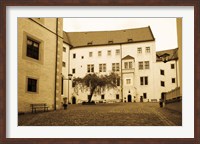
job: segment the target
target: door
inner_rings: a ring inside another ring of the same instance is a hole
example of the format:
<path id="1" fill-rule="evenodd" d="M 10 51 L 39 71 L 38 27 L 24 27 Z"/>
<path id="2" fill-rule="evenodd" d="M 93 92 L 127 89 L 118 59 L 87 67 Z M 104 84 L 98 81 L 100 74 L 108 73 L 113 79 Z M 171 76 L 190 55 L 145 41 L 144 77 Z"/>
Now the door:
<path id="1" fill-rule="evenodd" d="M 72 99 L 72 104 L 76 104 L 76 98 L 74 96 Z"/>
<path id="2" fill-rule="evenodd" d="M 128 95 L 128 102 L 132 102 L 132 96 L 130 95 Z"/>
<path id="3" fill-rule="evenodd" d="M 140 96 L 140 102 L 143 102 L 143 96 Z"/>

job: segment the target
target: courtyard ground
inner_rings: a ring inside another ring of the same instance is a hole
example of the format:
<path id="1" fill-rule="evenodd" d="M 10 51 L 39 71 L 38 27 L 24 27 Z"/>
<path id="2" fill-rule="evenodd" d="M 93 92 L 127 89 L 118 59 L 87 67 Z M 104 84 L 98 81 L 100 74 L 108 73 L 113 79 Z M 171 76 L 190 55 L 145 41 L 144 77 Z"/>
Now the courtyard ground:
<path id="1" fill-rule="evenodd" d="M 45 112 L 40 112 L 32 114 L 31 113 L 18 116 L 18 125 L 21 126 L 182 126 L 182 115 L 181 113 L 164 108 L 160 108 L 158 103 L 114 103 L 112 104 L 107 104 L 85 105 L 68 105 L 67 110 L 60 110 Z"/>

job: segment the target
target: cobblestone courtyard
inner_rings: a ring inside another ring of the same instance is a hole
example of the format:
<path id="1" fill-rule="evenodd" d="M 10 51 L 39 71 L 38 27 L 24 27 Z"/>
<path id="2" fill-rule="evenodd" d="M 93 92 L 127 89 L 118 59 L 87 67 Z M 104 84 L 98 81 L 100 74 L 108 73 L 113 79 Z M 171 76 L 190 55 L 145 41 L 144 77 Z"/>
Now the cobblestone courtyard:
<path id="1" fill-rule="evenodd" d="M 67 110 L 61 110 L 46 112 L 42 112 L 34 114 L 27 114 L 18 116 L 18 125 L 21 126 L 182 126 L 182 114 L 178 112 L 173 111 L 164 108 L 160 108 L 158 103 L 115 103 L 113 104 L 108 104 L 86 105 L 68 105 Z"/>

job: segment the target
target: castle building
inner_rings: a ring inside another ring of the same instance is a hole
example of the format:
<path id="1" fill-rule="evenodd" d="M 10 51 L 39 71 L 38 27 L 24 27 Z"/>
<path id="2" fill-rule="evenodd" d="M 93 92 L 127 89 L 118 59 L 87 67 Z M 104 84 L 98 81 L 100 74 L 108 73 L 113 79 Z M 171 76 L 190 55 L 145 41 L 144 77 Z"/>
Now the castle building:
<path id="1" fill-rule="evenodd" d="M 88 101 L 89 91 L 74 90 L 73 77 L 83 77 L 90 73 L 96 73 L 99 75 L 104 75 L 113 72 L 117 73 L 120 77 L 117 81 L 117 89 L 108 89 L 100 94 L 95 94 L 92 98 L 93 101 L 97 102 L 157 102 L 163 97 L 165 93 L 179 86 L 178 79 L 178 62 L 177 49 L 165 51 L 156 52 L 155 39 L 150 27 L 145 27 L 141 28 L 129 29 L 124 30 L 108 31 L 84 32 L 63 32 L 63 63 L 62 74 L 65 79 L 62 83 L 63 90 L 62 97 L 67 97 L 69 102 L 73 104 L 80 103 L 84 101 Z M 164 53 L 169 53 L 171 61 L 167 63 L 164 63 L 161 58 Z M 69 74 L 73 75 L 71 80 L 67 79 Z"/>
<path id="2" fill-rule="evenodd" d="M 62 65 L 63 31 L 63 18 L 18 18 L 18 112 L 27 112 L 31 111 L 30 104 L 41 103 L 46 103 L 50 110 L 54 110 L 60 108 L 61 104 L 60 102 L 61 98 L 61 89 Z"/>

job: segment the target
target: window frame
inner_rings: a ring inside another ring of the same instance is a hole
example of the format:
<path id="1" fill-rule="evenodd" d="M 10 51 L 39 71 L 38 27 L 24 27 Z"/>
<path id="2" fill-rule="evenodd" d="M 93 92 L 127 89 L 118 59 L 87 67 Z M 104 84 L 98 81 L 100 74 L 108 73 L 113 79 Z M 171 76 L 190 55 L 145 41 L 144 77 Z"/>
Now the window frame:
<path id="1" fill-rule="evenodd" d="M 36 78 L 31 77 L 27 77 L 26 91 L 26 92 L 31 93 L 38 93 L 39 91 L 38 87 L 39 83 L 39 80 Z M 29 88 L 29 79 L 37 81 L 36 82 L 35 91 L 30 91 Z"/>
<path id="2" fill-rule="evenodd" d="M 35 60 L 39 61 L 40 59 L 40 44 L 41 46 L 40 42 L 31 37 L 27 36 L 26 43 L 26 57 L 28 57 Z M 28 44 L 29 40 L 32 44 L 30 45 Z M 38 47 L 35 47 L 34 44 L 38 45 Z"/>

